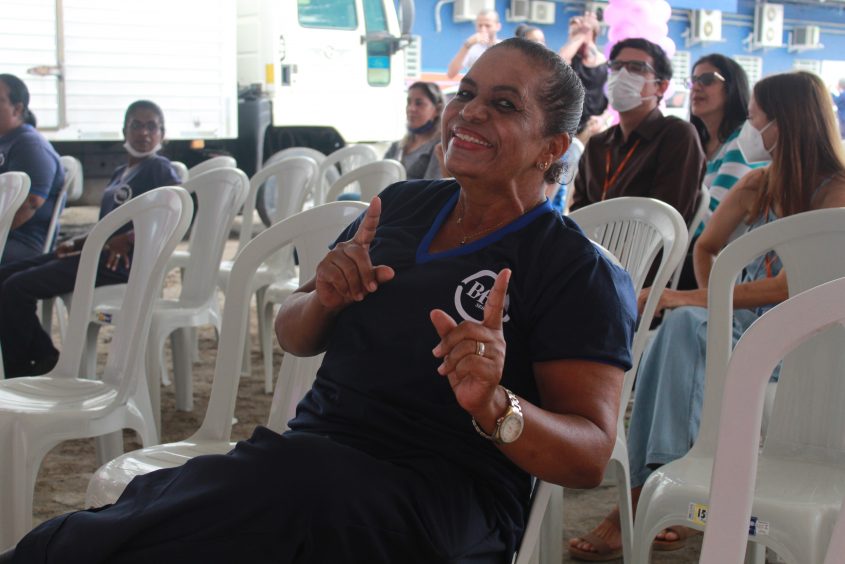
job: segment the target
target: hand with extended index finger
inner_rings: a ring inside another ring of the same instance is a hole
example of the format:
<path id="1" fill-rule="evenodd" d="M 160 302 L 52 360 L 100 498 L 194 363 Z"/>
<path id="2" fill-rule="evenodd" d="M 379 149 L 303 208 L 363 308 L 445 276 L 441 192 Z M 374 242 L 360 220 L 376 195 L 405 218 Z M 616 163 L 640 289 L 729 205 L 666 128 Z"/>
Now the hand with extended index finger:
<path id="1" fill-rule="evenodd" d="M 394 275 L 393 269 L 383 265 L 373 267 L 369 253 L 369 247 L 375 236 L 381 214 L 381 200 L 376 196 L 372 201 L 354 236 L 348 241 L 337 244 L 317 266 L 315 282 L 317 296 L 323 306 L 330 309 L 341 309 L 354 301 L 361 301 L 369 294 L 375 292 L 379 285 L 392 279 Z"/>
<path id="2" fill-rule="evenodd" d="M 444 311 L 438 309 L 431 311 L 430 318 L 441 339 L 433 351 L 434 356 L 443 360 L 437 371 L 447 377 L 459 404 L 469 413 L 474 414 L 489 407 L 503 374 L 506 346 L 503 333 L 503 320 L 505 303 L 511 271 L 505 267 L 498 275 L 485 303 L 483 322 L 465 321 L 458 324 Z"/>

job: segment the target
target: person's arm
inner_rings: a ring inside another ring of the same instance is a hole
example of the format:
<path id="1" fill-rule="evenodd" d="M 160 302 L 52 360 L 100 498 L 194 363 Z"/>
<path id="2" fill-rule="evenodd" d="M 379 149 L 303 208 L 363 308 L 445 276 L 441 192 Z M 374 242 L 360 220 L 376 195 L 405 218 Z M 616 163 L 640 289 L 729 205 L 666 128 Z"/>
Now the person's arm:
<path id="1" fill-rule="evenodd" d="M 26 138 L 13 146 L 13 149 L 7 157 L 6 170 L 24 172 L 29 176 L 31 184 L 29 194 L 14 216 L 11 229 L 17 228 L 29 221 L 50 196 L 59 166 L 58 162 L 37 141 L 30 138 Z"/>
<path id="2" fill-rule="evenodd" d="M 671 205 L 680 212 L 687 224 L 692 219 L 706 168 L 706 159 L 695 129 L 688 123 L 673 119 L 671 124 L 666 126 L 668 130 L 662 137 L 660 151 L 657 157 L 657 166 L 652 184 L 651 197 L 661 200 Z"/>
<path id="3" fill-rule="evenodd" d="M 512 443 L 499 446 L 503 453 L 524 470 L 542 479 L 569 487 L 594 487 L 600 483 L 615 442 L 619 400 L 624 373 L 622 368 L 587 360 L 559 360 L 534 364 L 534 372 L 544 409 L 519 398 L 525 422 L 521 436 Z M 503 269 L 498 276 L 485 304 L 483 323 L 465 322 L 458 324 L 443 310 L 432 310 L 431 319 L 441 339 L 432 354 L 444 361 L 437 371 L 447 378 L 458 402 L 487 434 L 493 432 L 496 420 L 506 411 L 508 404 L 506 394 L 499 384 L 502 377 L 506 347 L 502 330 L 503 309 L 511 270 Z M 477 354 L 477 342 L 485 343 L 484 356 Z"/>
<path id="4" fill-rule="evenodd" d="M 467 39 L 461 46 L 449 64 L 447 70 L 447 77 L 450 79 L 454 79 L 461 71 L 464 68 L 467 56 L 472 46 L 479 42 L 486 41 L 486 37 L 480 33 L 476 33 L 467 38 Z"/>
<path id="5" fill-rule="evenodd" d="M 12 222 L 11 229 L 14 229 L 24 224 L 32 218 L 40 207 L 46 202 L 46 199 L 40 196 L 30 193 L 15 214 Z"/>
<path id="6" fill-rule="evenodd" d="M 373 266 L 370 260 L 369 247 L 374 238 L 381 211 L 381 200 L 376 196 L 371 203 L 353 238 L 346 242 L 338 243 L 318 265 L 315 277 L 293 293 L 282 305 L 275 321 L 275 328 L 278 340 L 284 350 L 298 356 L 312 356 L 324 351 L 337 315 L 351 303 L 361 301 L 368 295 L 378 290 L 379 285 L 387 282 L 395 276 L 393 269 L 385 265 Z"/>
<path id="7" fill-rule="evenodd" d="M 571 64 L 573 58 L 588 40 L 587 32 L 582 30 L 569 36 L 567 42 L 563 45 L 559 51 L 559 55 L 567 64 Z"/>

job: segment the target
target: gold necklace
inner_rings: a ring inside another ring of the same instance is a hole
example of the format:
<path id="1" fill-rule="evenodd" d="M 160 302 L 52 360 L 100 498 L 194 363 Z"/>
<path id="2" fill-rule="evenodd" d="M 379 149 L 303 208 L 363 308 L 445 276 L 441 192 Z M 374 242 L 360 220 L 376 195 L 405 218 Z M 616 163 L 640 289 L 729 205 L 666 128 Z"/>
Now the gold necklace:
<path id="1" fill-rule="evenodd" d="M 524 215 L 538 206 L 546 199 L 541 200 L 538 204 L 527 209 L 514 218 L 503 220 L 490 227 L 468 234 L 465 231 L 462 223 L 465 215 L 465 208 L 462 197 L 461 199 L 459 195 L 459 202 L 461 206 L 461 215 L 456 219 L 456 223 L 460 226 L 464 234 L 462 238 L 459 242 L 459 246 L 465 245 L 468 241 L 486 233 L 494 230 L 508 222 L 516 219 Z"/>

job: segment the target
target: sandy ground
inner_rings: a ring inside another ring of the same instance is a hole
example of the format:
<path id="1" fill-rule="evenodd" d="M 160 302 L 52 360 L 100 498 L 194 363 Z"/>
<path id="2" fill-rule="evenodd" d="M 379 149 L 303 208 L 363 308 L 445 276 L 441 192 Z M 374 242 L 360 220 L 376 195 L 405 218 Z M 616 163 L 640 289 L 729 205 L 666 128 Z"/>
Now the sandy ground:
<path id="1" fill-rule="evenodd" d="M 53 516 L 84 507 L 84 496 L 88 481 L 97 467 L 93 440 L 64 441 L 47 455 L 39 472 L 35 490 L 34 515 L 36 524 Z M 195 408 L 191 413 L 175 411 L 173 386 L 162 386 L 162 436 L 164 443 L 189 437 L 200 425 L 208 400 L 216 355 L 216 338 L 212 328 L 204 328 L 199 332 L 200 361 L 193 366 Z M 271 396 L 264 393 L 260 357 L 253 314 L 252 375 L 241 378 L 235 415 L 238 421 L 233 430 L 233 438 L 238 439 L 248 437 L 255 426 L 264 422 L 269 412 Z M 614 504 L 616 493 L 614 487 L 602 487 L 587 491 L 566 490 L 564 496 L 564 540 L 593 527 Z M 66 233 L 83 228 L 96 216 L 96 209 L 84 207 L 68 208 L 62 218 Z M 676 552 L 656 554 L 652 562 L 667 563 L 691 563 L 697 561 L 700 536 L 693 539 L 685 549 Z M 133 432 L 125 431 L 124 440 L 126 450 L 141 448 Z M 167 293 L 178 291 L 178 275 L 174 272 L 167 277 Z M 225 256 L 231 258 L 236 248 L 235 237 L 231 237 Z M 100 348 L 104 353 L 108 344 L 108 333 L 101 331 Z M 281 352 L 277 347 L 275 367 L 280 365 Z M 569 558 L 564 546 L 564 563 L 575 562 Z"/>

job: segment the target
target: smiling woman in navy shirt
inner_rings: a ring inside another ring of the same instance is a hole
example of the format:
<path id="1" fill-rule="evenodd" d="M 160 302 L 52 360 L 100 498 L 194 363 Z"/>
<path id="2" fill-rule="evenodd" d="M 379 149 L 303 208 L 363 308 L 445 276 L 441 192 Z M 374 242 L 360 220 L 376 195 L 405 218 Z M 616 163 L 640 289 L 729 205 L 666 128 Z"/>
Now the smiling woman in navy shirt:
<path id="1" fill-rule="evenodd" d="M 559 176 L 558 163 L 581 116 L 582 85 L 573 71 L 546 47 L 516 37 L 489 48 L 463 78 L 458 94 L 444 109 L 442 135 L 446 164 L 456 179 L 402 182 L 389 186 L 359 219 L 347 228 L 318 266 L 316 277 L 299 288 L 280 309 L 276 329 L 282 348 L 295 355 L 326 354 L 313 387 L 301 403 L 287 433 L 280 435 L 261 427 L 227 455 L 196 457 L 182 466 L 136 477 L 114 506 L 69 514 L 46 522 L 23 539 L 15 550 L 14 562 L 83 561 L 98 562 L 473 563 L 509 563 L 524 530 L 532 475 L 569 487 L 590 487 L 599 484 L 614 444 L 621 382 L 631 364 L 630 347 L 636 312 L 630 279 L 592 244 L 574 223 L 554 212 L 544 194 L 544 183 Z"/>

